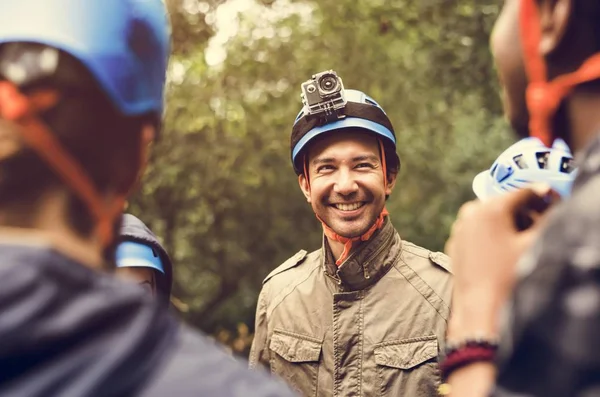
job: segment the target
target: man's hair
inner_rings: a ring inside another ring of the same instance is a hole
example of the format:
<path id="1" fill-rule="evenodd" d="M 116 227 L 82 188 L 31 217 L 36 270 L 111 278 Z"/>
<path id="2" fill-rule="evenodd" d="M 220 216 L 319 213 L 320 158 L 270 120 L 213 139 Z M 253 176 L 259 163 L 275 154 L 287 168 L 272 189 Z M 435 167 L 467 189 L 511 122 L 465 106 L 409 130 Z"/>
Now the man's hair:
<path id="1" fill-rule="evenodd" d="M 21 88 L 24 93 L 46 88 L 59 90 L 60 99 L 57 105 L 40 116 L 43 121 L 55 135 L 66 150 L 82 167 L 100 193 L 111 191 L 122 194 L 134 182 L 140 163 L 141 130 L 143 125 L 151 121 L 150 116 L 126 117 L 117 110 L 86 68 L 72 56 L 60 51 L 58 64 L 55 73 Z M 58 188 L 65 188 L 64 183 L 42 159 L 30 148 L 25 146 L 10 157 L 0 159 L 0 207 L 12 214 L 11 223 L 24 227 L 30 226 L 29 214 L 35 211 L 35 207 L 43 193 Z M 95 222 L 86 205 L 74 193 L 70 193 L 69 222 L 78 233 L 87 236 L 92 232 Z M 20 53 L 40 51 L 44 46 L 28 43 L 13 43 L 0 46 L 0 63 Z M 20 128 L 15 125 L 8 128 Z"/>
<path id="2" fill-rule="evenodd" d="M 395 150 L 389 145 L 384 144 L 384 150 L 386 161 L 386 176 L 388 181 L 391 181 L 393 175 L 397 175 L 400 170 L 400 160 Z"/>

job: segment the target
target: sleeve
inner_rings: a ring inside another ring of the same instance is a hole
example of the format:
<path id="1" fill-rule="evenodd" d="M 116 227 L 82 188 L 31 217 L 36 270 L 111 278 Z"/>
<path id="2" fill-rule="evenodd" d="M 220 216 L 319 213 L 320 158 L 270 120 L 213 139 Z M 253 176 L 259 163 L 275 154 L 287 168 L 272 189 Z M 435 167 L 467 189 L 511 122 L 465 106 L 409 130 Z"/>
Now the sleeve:
<path id="1" fill-rule="evenodd" d="M 519 264 L 520 271 L 528 273 L 519 282 L 508 311 L 508 325 L 501 349 L 497 384 L 491 396 L 497 397 L 536 396 L 552 397 L 557 396 L 585 396 L 600 395 L 600 352 L 598 342 L 600 331 L 600 242 L 600 229 L 595 225 L 587 227 L 584 221 L 575 229 L 565 232 L 563 222 L 558 228 L 547 230 L 531 252 L 525 256 Z"/>
<path id="2" fill-rule="evenodd" d="M 261 291 L 258 300 L 256 313 L 254 338 L 251 347 L 249 361 L 250 368 L 257 368 L 259 363 L 263 365 L 269 369 L 269 352 L 268 345 L 269 341 L 267 311 L 267 286 L 265 285 Z"/>
<path id="3" fill-rule="evenodd" d="M 249 397 L 291 397 L 296 395 L 283 381 L 262 370 L 249 370 L 245 361 L 230 356 L 221 345 L 205 336 L 188 329 L 182 329 L 178 338 L 176 345 L 172 347 L 171 356 L 167 363 L 147 363 L 147 365 L 157 365 L 157 371 L 152 378 L 145 379 L 144 385 L 145 389 L 140 395 L 144 397 L 161 397 L 168 396 L 187 397 L 210 396 Z"/>

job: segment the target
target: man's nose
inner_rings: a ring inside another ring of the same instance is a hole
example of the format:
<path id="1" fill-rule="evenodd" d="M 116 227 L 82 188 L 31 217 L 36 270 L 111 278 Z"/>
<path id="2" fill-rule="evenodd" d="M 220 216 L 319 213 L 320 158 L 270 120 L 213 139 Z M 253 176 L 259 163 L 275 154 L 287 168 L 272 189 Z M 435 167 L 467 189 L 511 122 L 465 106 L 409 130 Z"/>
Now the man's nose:
<path id="1" fill-rule="evenodd" d="M 348 195 L 354 193 L 358 191 L 358 185 L 352 175 L 352 173 L 347 170 L 339 170 L 338 177 L 334 185 L 334 192 L 335 192 L 341 195 Z"/>

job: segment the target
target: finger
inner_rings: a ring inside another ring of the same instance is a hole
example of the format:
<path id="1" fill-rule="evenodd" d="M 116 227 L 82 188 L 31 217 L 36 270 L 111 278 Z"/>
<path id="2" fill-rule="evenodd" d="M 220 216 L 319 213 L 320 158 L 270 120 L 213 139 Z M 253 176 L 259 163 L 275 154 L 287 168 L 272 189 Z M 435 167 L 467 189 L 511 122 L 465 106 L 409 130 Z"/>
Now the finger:
<path id="1" fill-rule="evenodd" d="M 458 219 L 452 224 L 450 231 L 450 236 L 453 236 L 459 233 L 461 226 L 462 223 L 460 218 L 456 218 Z"/>
<path id="2" fill-rule="evenodd" d="M 530 228 L 524 232 L 520 233 L 517 241 L 518 250 L 522 253 L 528 250 L 534 243 L 539 236 L 539 229 L 535 228 Z"/>
<path id="3" fill-rule="evenodd" d="M 451 236 L 446 242 L 444 248 L 444 253 L 450 257 L 450 258 L 452 257 L 451 252 L 452 254 L 453 239 Z"/>
<path id="4" fill-rule="evenodd" d="M 455 224 L 461 219 L 469 217 L 476 209 L 478 207 L 481 205 L 481 201 L 472 200 L 474 201 L 469 201 L 463 204 L 460 208 L 458 212 Z"/>
<path id="5" fill-rule="evenodd" d="M 515 212 L 519 209 L 524 208 L 533 209 L 543 213 L 549 203 L 543 198 L 550 197 L 552 190 L 547 184 L 533 184 L 526 188 L 519 189 L 501 196 L 495 197 L 492 199 L 502 206 L 505 211 Z"/>

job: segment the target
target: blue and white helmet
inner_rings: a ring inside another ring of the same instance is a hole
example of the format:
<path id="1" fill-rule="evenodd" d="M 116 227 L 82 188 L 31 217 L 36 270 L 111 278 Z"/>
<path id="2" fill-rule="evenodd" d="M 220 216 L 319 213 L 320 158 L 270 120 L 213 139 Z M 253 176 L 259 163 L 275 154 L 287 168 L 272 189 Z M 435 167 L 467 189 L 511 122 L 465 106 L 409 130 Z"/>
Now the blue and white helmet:
<path id="1" fill-rule="evenodd" d="M 0 44 L 21 42 L 41 44 L 61 50 L 73 56 L 89 70 L 107 96 L 119 111 L 126 116 L 134 116 L 152 113 L 162 117 L 164 83 L 170 48 L 170 28 L 164 0 L 0 0 Z"/>
<path id="2" fill-rule="evenodd" d="M 390 147 L 390 152 L 396 156 L 396 137 L 393 127 L 384 110 L 376 101 L 361 91 L 350 89 L 345 89 L 344 94 L 347 101 L 345 117 L 334 121 L 319 125 L 312 125 L 305 122 L 306 108 L 302 109 L 296 117 L 291 137 L 291 158 L 294 169 L 297 174 L 301 174 L 303 170 L 302 161 L 305 150 L 311 142 L 321 135 L 350 128 L 357 128 L 368 132 L 381 139 L 384 145 Z"/>
<path id="3" fill-rule="evenodd" d="M 521 140 L 508 148 L 499 156 L 490 169 L 480 173 L 474 178 L 472 186 L 474 192 L 479 199 L 484 199 L 511 191 L 523 188 L 533 183 L 546 183 L 564 199 L 569 196 L 576 173 L 573 163 L 573 157 L 566 143 L 560 139 L 555 140 L 553 147 L 549 149 L 537 138 L 530 137 Z"/>
<path id="4" fill-rule="evenodd" d="M 123 241 L 117 246 L 116 255 L 116 264 L 118 268 L 135 267 L 149 268 L 165 274 L 165 269 L 160 256 L 150 245 L 132 241 Z"/>
<path id="5" fill-rule="evenodd" d="M 155 275 L 156 287 L 162 298 L 166 303 L 170 299 L 173 281 L 173 264 L 168 253 L 161 243 L 156 235 L 138 218 L 131 214 L 123 214 L 118 246 L 116 250 L 116 264 L 117 268 L 147 268 L 156 271 Z"/>

